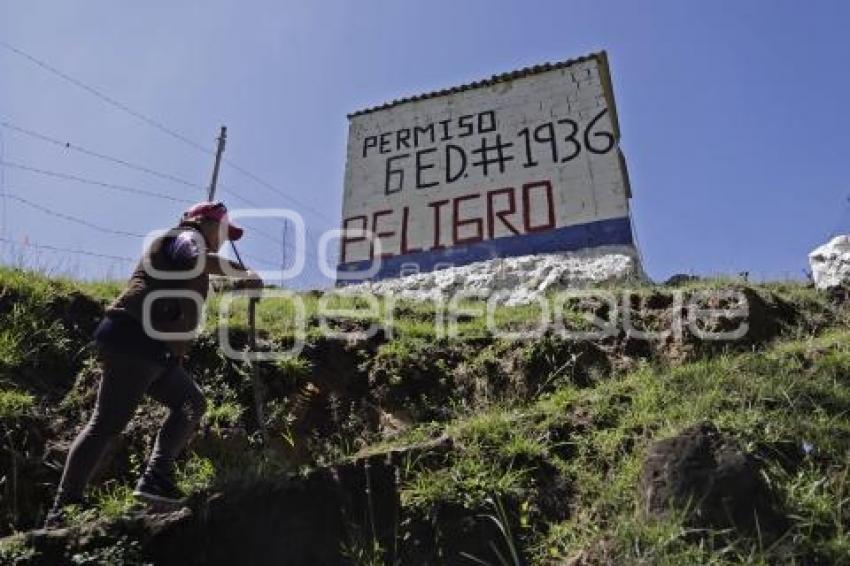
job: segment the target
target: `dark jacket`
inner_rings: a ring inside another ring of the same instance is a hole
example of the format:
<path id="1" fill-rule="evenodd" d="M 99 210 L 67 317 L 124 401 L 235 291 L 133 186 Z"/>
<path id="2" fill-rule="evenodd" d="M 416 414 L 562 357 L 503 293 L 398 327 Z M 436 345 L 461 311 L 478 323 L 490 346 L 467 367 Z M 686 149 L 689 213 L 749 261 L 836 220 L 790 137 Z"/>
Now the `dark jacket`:
<path id="1" fill-rule="evenodd" d="M 144 319 L 144 299 L 154 291 L 192 292 L 197 301 L 189 297 L 171 296 L 166 295 L 152 300 L 148 305 L 151 326 L 158 332 L 171 333 L 177 332 L 186 333 L 198 331 L 201 323 L 202 307 L 208 294 L 209 284 L 209 276 L 204 273 L 188 278 L 173 279 L 157 276 L 156 271 L 165 272 L 180 272 L 192 267 L 176 262 L 169 254 L 165 253 L 165 247 L 169 242 L 169 236 L 156 239 L 148 248 L 128 281 L 126 288 L 106 310 L 107 316 L 120 317 L 129 317 L 141 324 Z M 166 344 L 174 356 L 179 357 L 187 353 L 193 341 L 193 337 L 161 339 L 154 337 Z M 191 222 L 183 222 L 177 228 L 197 229 L 197 225 Z M 152 274 L 146 267 L 146 258 L 154 269 Z"/>

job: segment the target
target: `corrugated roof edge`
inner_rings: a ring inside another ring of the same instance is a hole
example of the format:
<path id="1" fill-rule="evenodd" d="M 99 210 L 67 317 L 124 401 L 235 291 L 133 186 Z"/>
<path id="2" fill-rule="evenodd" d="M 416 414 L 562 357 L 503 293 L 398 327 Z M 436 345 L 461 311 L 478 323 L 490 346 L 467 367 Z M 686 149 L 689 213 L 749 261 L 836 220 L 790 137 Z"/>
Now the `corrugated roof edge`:
<path id="1" fill-rule="evenodd" d="M 370 113 L 400 105 L 405 103 L 449 95 L 475 88 L 492 85 L 567 67 L 593 59 L 598 59 L 601 64 L 607 67 L 607 53 L 603 51 L 592 53 L 576 58 L 554 63 L 546 63 L 532 66 L 509 72 L 494 75 L 487 79 L 473 82 L 458 86 L 394 100 L 390 102 L 349 113 L 348 118 Z"/>

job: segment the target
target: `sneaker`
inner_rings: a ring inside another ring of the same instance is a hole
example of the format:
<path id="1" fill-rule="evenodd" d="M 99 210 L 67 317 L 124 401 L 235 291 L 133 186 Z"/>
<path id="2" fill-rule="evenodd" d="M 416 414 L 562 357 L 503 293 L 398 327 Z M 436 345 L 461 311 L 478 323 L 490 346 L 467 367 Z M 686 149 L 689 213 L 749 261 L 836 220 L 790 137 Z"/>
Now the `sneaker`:
<path id="1" fill-rule="evenodd" d="M 44 529 L 58 529 L 67 527 L 71 519 L 71 513 L 75 513 L 82 509 L 84 502 L 82 498 L 69 498 L 58 492 L 52 506 L 45 517 Z"/>
<path id="2" fill-rule="evenodd" d="M 172 479 L 152 472 L 145 472 L 142 476 L 137 484 L 133 494 L 136 498 L 150 503 L 159 504 L 167 504 L 172 505 L 181 503 L 184 499 L 184 495 L 177 487 Z"/>
<path id="3" fill-rule="evenodd" d="M 46 516 L 43 528 L 46 529 L 61 529 L 69 526 L 71 519 L 71 513 L 68 509 L 72 508 L 78 511 L 81 509 L 82 501 L 78 502 L 61 504 L 54 504 L 53 506 L 48 512 Z"/>
<path id="4" fill-rule="evenodd" d="M 63 507 L 53 507 L 47 513 L 43 529 L 60 529 L 66 527 L 68 523 L 68 517 L 66 512 Z"/>

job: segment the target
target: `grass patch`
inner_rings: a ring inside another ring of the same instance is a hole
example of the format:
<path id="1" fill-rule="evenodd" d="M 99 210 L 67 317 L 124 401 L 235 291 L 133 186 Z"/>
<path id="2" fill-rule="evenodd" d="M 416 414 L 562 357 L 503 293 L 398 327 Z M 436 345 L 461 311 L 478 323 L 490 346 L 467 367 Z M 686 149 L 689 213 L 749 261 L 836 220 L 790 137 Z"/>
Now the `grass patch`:
<path id="1" fill-rule="evenodd" d="M 773 563 L 785 556 L 804 564 L 816 559 L 838 563 L 848 554 L 848 529 L 850 514 L 850 365 L 850 331 L 838 327 L 817 337 L 780 342 L 764 351 L 722 355 L 670 368 L 645 363 L 632 372 L 602 381 L 587 389 L 567 386 L 526 405 L 497 408 L 447 423 L 443 429 L 458 446 L 443 468 L 410 470 L 402 491 L 402 503 L 412 511 L 451 502 L 475 509 L 494 496 L 534 501 L 534 475 L 544 461 L 552 464 L 571 484 L 570 517 L 526 535 L 526 547 L 536 560 L 564 559 L 593 547 L 605 548 L 607 561 L 619 563 Z M 674 517 L 669 521 L 644 521 L 636 513 L 637 485 L 643 458 L 649 443 L 702 420 L 713 420 L 723 432 L 766 461 L 765 474 L 786 507 L 793 524 L 782 540 L 772 547 L 744 538 L 729 542 L 728 533 L 693 533 Z M 789 471 L 787 463 L 772 451 L 778 446 L 799 448 L 799 469 Z M 424 435 L 415 429 L 395 441 L 398 446 Z M 429 436 L 437 434 L 432 425 L 428 427 Z"/>
<path id="2" fill-rule="evenodd" d="M 16 419 L 28 414 L 33 410 L 35 403 L 35 399 L 31 394 L 14 390 L 0 390 L 0 419 Z"/>
<path id="3" fill-rule="evenodd" d="M 407 516 L 433 517 L 436 509 L 450 507 L 495 517 L 494 503 L 504 504 L 498 520 L 512 528 L 511 543 L 534 562 L 561 561 L 585 552 L 609 563 L 839 563 L 850 555 L 850 457 L 850 338 L 846 313 L 836 309 L 827 296 L 798 283 L 754 285 L 769 309 L 792 310 L 792 317 L 781 317 L 783 341 L 753 344 L 750 351 L 713 348 L 677 366 L 654 357 L 597 372 L 582 367 L 587 353 L 561 341 L 497 339 L 489 335 L 481 301 L 462 301 L 457 338 L 442 339 L 438 304 L 380 298 L 375 302 L 358 297 L 299 293 L 310 341 L 320 335 L 323 326 L 358 331 L 390 320 L 389 339 L 362 363 L 369 380 L 368 401 L 385 410 L 402 410 L 418 424 L 395 439 L 366 447 L 367 454 L 448 434 L 456 447 L 439 463 L 410 462 L 402 471 L 401 499 Z M 638 479 L 648 444 L 702 420 L 712 420 L 722 432 L 765 461 L 764 475 L 779 495 L 793 526 L 775 547 L 720 532 L 693 533 L 676 516 L 662 521 L 644 521 L 636 512 Z M 85 366 L 66 362 L 79 354 L 82 339 L 53 315 L 49 305 L 80 291 L 104 303 L 120 292 L 120 283 L 87 284 L 3 268 L 0 272 L 0 420 L 31 415 L 47 404 L 19 376 L 74 377 L 60 374 Z M 195 360 L 213 400 L 204 420 L 214 433 L 241 425 L 249 405 L 249 381 L 219 355 L 213 333 L 222 296 L 214 293 L 209 301 L 207 334 Z M 181 488 L 191 493 L 206 490 L 237 472 L 279 474 L 285 467 L 271 457 L 249 462 L 239 455 L 235 466 L 192 455 L 177 472 Z M 299 312 L 291 298 L 261 300 L 256 318 L 263 338 L 283 342 L 293 339 Z M 270 381 L 267 415 L 271 430 L 295 446 L 287 384 Z M 108 518 L 123 516 L 132 506 L 131 488 L 114 482 L 95 492 L 95 515 Z M 539 328 L 542 314 L 539 305 L 497 308 L 493 316 L 497 328 L 512 331 Z M 263 368 L 265 373 L 298 385 L 313 375 L 309 360 L 290 357 Z M 236 299 L 227 320 L 236 332 L 247 328 L 247 300 Z M 682 285 L 683 292 L 741 286 L 740 280 L 705 280 Z M 621 298 L 633 292 L 641 299 L 671 292 L 670 287 L 638 286 L 628 290 L 609 288 Z M 589 323 L 580 307 L 570 303 L 563 314 L 570 329 L 582 329 Z M 348 452 L 341 436 L 328 441 L 336 458 Z M 520 396 L 514 389 L 524 378 L 529 392 Z"/>
<path id="4" fill-rule="evenodd" d="M 16 534 L 0 540 L 0 563 L 9 565 L 26 564 L 36 557 L 35 549 L 27 545 L 25 536 L 22 534 Z"/>
<path id="5" fill-rule="evenodd" d="M 216 478 L 216 471 L 214 463 L 211 459 L 201 457 L 196 454 L 192 454 L 186 463 L 177 470 L 177 484 L 181 491 L 186 494 L 191 494 L 206 490 L 212 487 Z"/>
<path id="6" fill-rule="evenodd" d="M 211 427 L 216 431 L 237 426 L 241 419 L 244 412 L 244 407 L 236 402 L 231 400 L 225 400 L 219 403 L 209 405 L 203 417 L 203 424 Z"/>

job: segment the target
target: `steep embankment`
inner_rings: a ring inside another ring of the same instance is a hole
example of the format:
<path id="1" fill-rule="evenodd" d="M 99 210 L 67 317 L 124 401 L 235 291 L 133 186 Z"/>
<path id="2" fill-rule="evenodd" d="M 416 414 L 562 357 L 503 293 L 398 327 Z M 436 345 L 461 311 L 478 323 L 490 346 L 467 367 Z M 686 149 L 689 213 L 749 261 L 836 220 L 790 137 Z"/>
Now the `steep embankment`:
<path id="1" fill-rule="evenodd" d="M 573 564 L 729 562 L 840 563 L 850 553 L 847 475 L 850 467 L 850 333 L 842 300 L 796 284 L 745 285 L 719 281 L 693 283 L 683 288 L 610 289 L 611 295 L 560 300 L 550 331 L 529 337 L 496 336 L 470 301 L 452 325 L 432 303 L 378 302 L 346 296 L 329 301 L 335 316 L 320 317 L 323 297 L 301 294 L 308 331 L 300 355 L 260 364 L 269 445 L 261 446 L 248 365 L 225 357 L 218 345 L 218 297 L 212 300 L 208 330 L 187 361 L 211 400 L 203 429 L 180 465 L 179 481 L 193 494 L 186 509 L 170 515 L 142 515 L 128 494 L 163 412 L 153 405 L 145 405 L 95 478 L 90 509 L 78 511 L 69 530 L 25 532 L 42 521 L 69 442 L 89 415 L 99 372 L 87 339 L 115 285 L 84 286 L 8 270 L 0 271 L 0 493 L 0 534 L 14 534 L 0 543 L 0 561 L 23 563 L 367 563 L 554 563 L 569 559 Z M 275 349 L 292 346 L 297 308 L 283 298 L 260 303 L 261 347 Z M 738 290 L 749 306 L 747 333 L 733 340 L 705 341 L 699 334 L 734 330 L 741 321 L 730 311 L 713 319 L 698 317 L 699 307 L 734 308 L 736 302 L 716 290 Z M 539 330 L 543 316 L 536 304 L 493 311 L 492 321 L 500 330 Z M 237 351 L 246 344 L 244 302 L 233 304 L 226 336 Z M 599 330 L 599 320 L 617 320 L 617 329 L 591 340 L 567 340 L 557 330 Z M 632 329 L 622 332 L 624 312 L 629 311 Z"/>

